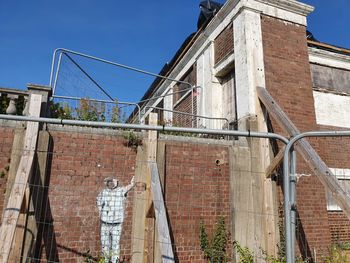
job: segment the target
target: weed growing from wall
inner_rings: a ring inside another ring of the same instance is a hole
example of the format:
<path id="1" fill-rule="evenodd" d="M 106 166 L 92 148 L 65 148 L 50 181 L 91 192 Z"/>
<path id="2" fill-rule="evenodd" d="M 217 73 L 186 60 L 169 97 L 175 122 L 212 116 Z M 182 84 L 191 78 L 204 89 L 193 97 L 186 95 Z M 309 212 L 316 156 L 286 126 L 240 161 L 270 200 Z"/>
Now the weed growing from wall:
<path id="1" fill-rule="evenodd" d="M 125 141 L 124 145 L 132 148 L 137 149 L 137 147 L 142 145 L 142 138 L 139 137 L 135 132 L 131 131 L 127 131 L 123 133 L 123 137 L 125 140 Z"/>
<path id="2" fill-rule="evenodd" d="M 226 251 L 228 240 L 228 234 L 226 230 L 225 222 L 224 217 L 219 217 L 217 223 L 216 228 L 210 241 L 203 221 L 200 224 L 200 245 L 201 249 L 204 253 L 204 257 L 211 263 L 222 263 L 227 262 L 228 257 Z"/>

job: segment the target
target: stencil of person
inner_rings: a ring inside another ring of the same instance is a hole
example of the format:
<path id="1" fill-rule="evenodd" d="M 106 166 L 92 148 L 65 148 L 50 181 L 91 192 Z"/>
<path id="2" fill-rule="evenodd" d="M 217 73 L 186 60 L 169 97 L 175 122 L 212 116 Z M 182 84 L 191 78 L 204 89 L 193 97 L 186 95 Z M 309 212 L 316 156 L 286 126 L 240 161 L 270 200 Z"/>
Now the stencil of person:
<path id="1" fill-rule="evenodd" d="M 97 199 L 97 205 L 99 212 L 101 227 L 100 235 L 102 248 L 102 252 L 106 262 L 110 262 L 115 263 L 119 261 L 120 247 L 120 240 L 122 229 L 122 225 L 124 220 L 125 208 L 125 202 L 128 193 L 135 185 L 133 176 L 129 185 L 123 187 L 119 186 L 119 182 L 116 178 L 108 177 L 104 179 L 104 181 L 106 187 L 98 194 Z"/>

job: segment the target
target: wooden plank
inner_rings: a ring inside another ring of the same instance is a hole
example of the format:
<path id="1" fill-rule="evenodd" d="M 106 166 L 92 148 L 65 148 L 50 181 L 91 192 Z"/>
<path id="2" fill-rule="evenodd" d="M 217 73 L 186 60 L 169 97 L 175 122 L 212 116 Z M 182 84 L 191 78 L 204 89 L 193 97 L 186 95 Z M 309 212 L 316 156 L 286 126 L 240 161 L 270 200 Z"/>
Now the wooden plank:
<path id="1" fill-rule="evenodd" d="M 155 162 L 156 162 L 157 152 L 157 131 L 154 131 L 150 130 L 148 134 L 148 161 Z M 156 113 L 150 113 L 149 118 L 149 125 L 157 126 L 158 118 Z"/>
<path id="2" fill-rule="evenodd" d="M 166 149 L 166 145 L 164 141 L 159 141 L 157 147 L 157 157 L 156 155 L 157 165 L 158 169 L 163 193 L 164 195 L 165 179 L 165 159 Z"/>
<path id="3" fill-rule="evenodd" d="M 175 262 L 172 246 L 169 228 L 164 201 L 163 195 L 159 178 L 159 175 L 156 163 L 149 163 L 150 168 L 151 172 L 151 188 L 153 197 L 157 229 L 158 231 L 158 239 L 160 243 L 162 262 L 165 263 Z"/>
<path id="4" fill-rule="evenodd" d="M 48 184 L 46 178 L 48 166 L 48 156 L 50 141 L 50 134 L 46 131 L 40 131 L 38 136 L 37 149 L 37 161 L 30 182 L 30 202 L 28 206 L 28 212 L 26 215 L 26 219 L 27 223 L 26 232 L 23 241 L 23 246 L 21 249 L 23 258 L 23 262 L 27 262 L 30 255 L 34 250 L 35 246 L 41 243 L 41 237 L 40 232 L 38 235 L 40 225 L 36 222 L 40 222 L 45 215 L 49 206 L 47 203 L 48 201 L 46 188 L 47 190 Z"/>
<path id="5" fill-rule="evenodd" d="M 143 262 L 144 250 L 145 229 L 146 207 L 147 192 L 146 191 L 146 175 L 148 171 L 147 156 L 147 152 L 145 149 L 145 145 L 138 147 L 137 151 L 136 162 L 135 179 L 136 185 L 134 193 L 133 210 L 132 236 L 132 263 L 136 263 Z"/>
<path id="6" fill-rule="evenodd" d="M 308 44 L 310 44 L 322 47 L 327 48 L 338 51 L 345 53 L 350 54 L 350 50 L 348 49 L 343 48 L 335 46 L 329 44 L 323 43 L 316 41 L 311 40 L 307 40 Z"/>
<path id="7" fill-rule="evenodd" d="M 157 164 L 160 180 L 161 185 L 163 192 L 163 197 L 165 193 L 165 191 L 164 193 L 165 187 L 165 168 L 166 148 L 166 143 L 163 141 L 159 141 L 157 147 Z M 160 243 L 158 235 L 155 235 L 154 256 L 154 263 L 160 263 L 162 258 L 161 256 L 160 247 Z"/>
<path id="8" fill-rule="evenodd" d="M 23 148 L 25 129 L 21 128 L 15 130 L 15 134 L 12 146 L 10 168 L 8 176 L 6 189 L 4 207 L 4 211 L 5 211 L 11 191 L 12 187 L 13 187 L 19 165 L 21 159 Z M 9 262 L 20 262 L 19 257 L 21 253 L 21 248 L 20 243 L 23 238 L 25 217 L 23 213 L 24 206 L 25 202 L 22 203 L 21 211 L 16 227 L 14 238 L 13 245 L 10 252 L 9 258 Z"/>
<path id="9" fill-rule="evenodd" d="M 344 189 L 340 185 L 337 180 L 335 176 L 330 170 L 317 153 L 312 147 L 306 139 L 301 139 L 296 145 L 295 147 L 297 151 L 303 158 L 318 178 L 325 188 L 331 192 L 333 197 L 337 203 L 342 209 L 350 220 L 350 197 Z M 282 109 L 271 96 L 266 89 L 257 86 L 257 93 L 261 101 L 265 106 L 269 113 L 290 136 L 294 136 L 300 133 L 296 127 L 284 112 Z"/>
<path id="10" fill-rule="evenodd" d="M 20 129 L 16 129 L 15 132 L 12 146 L 11 157 L 10 166 L 7 180 L 6 185 L 7 183 L 6 189 L 4 206 L 4 210 L 6 208 L 11 191 L 12 186 L 13 186 L 18 168 L 22 154 L 24 141 L 25 131 L 24 127 Z"/>
<path id="11" fill-rule="evenodd" d="M 266 178 L 270 178 L 272 173 L 275 171 L 283 160 L 284 155 L 285 145 L 278 153 L 275 157 L 271 162 L 269 166 L 267 167 L 265 172 Z"/>
<path id="12" fill-rule="evenodd" d="M 154 240 L 155 233 L 154 235 L 155 229 L 154 227 L 155 223 L 154 212 L 152 195 L 151 190 L 151 173 L 148 168 L 146 176 L 146 183 L 147 187 L 146 194 L 147 195 L 146 200 L 146 207 L 145 230 L 145 241 L 144 239 L 145 244 L 144 262 L 148 262 L 153 263 L 154 247 L 155 238 Z M 148 163 L 156 161 L 157 155 L 157 131 L 148 131 L 147 154 L 147 159 Z M 149 118 L 149 125 L 157 125 L 158 121 L 158 115 L 155 113 L 150 113 Z"/>
<path id="13" fill-rule="evenodd" d="M 136 161 L 136 169 L 135 174 L 136 188 L 134 196 L 133 214 L 132 235 L 133 239 L 132 244 L 132 263 L 147 262 L 151 259 L 150 254 L 153 254 L 153 244 L 154 240 L 150 238 L 154 232 L 154 218 L 147 217 L 152 207 L 152 199 L 150 190 L 151 184 L 151 176 L 148 162 L 156 160 L 157 138 L 157 132 L 150 131 L 147 143 L 145 143 L 142 147 L 138 147 Z M 150 114 L 150 122 L 152 125 L 156 125 L 157 117 L 154 118 L 154 114 Z M 142 184 L 145 189 L 140 189 Z"/>
<path id="14" fill-rule="evenodd" d="M 20 211 L 28 180 L 31 173 L 33 163 L 37 140 L 39 127 L 39 123 L 32 122 L 28 122 L 25 134 L 23 152 L 16 175 L 15 181 L 10 194 L 6 208 L 4 212 L 0 229 L 0 262 L 7 263 L 10 252 L 12 243 L 13 242 L 16 226 L 20 215 Z M 30 99 L 29 112 L 29 116 L 39 116 L 42 100 L 42 96 L 37 94 L 32 94 Z"/>

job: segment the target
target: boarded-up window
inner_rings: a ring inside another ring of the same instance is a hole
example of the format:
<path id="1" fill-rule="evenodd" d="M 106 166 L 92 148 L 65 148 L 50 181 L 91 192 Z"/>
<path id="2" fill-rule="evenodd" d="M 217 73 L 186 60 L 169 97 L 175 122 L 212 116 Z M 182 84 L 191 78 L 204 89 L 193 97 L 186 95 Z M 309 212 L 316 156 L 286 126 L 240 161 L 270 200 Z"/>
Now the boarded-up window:
<path id="1" fill-rule="evenodd" d="M 226 57 L 232 52 L 234 48 L 233 33 L 233 25 L 231 22 L 217 37 L 214 41 L 214 56 L 215 64 L 216 64 Z"/>
<path id="2" fill-rule="evenodd" d="M 350 94 L 350 71 L 341 69 L 334 68 L 322 65 L 310 64 L 311 68 L 311 72 L 313 84 L 313 87 L 326 89 L 334 92 L 341 93 L 345 93 Z"/>
<path id="3" fill-rule="evenodd" d="M 227 118 L 230 122 L 233 122 L 236 118 L 236 104 L 235 83 L 235 77 L 234 70 L 231 71 L 226 75 L 222 78 L 222 94 L 223 98 L 222 99 L 223 103 L 222 108 L 223 106 L 223 117 Z"/>

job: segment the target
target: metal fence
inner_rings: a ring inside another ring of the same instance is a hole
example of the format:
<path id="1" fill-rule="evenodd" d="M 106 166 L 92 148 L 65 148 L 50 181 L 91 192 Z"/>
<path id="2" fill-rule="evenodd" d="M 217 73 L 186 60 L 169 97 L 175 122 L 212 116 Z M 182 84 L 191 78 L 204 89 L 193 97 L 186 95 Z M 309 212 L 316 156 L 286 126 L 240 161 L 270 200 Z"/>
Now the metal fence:
<path id="1" fill-rule="evenodd" d="M 228 142 L 195 138 L 182 138 L 161 137 L 158 141 L 156 162 L 163 192 L 170 232 L 171 246 L 177 262 L 205 262 L 205 250 L 209 259 L 223 255 L 233 261 L 233 241 L 239 240 L 243 246 L 248 245 L 257 261 L 266 258 L 263 249 L 276 254 L 285 230 L 286 251 L 293 243 L 293 229 L 287 225 L 296 224 L 296 248 L 304 258 L 312 257 L 315 262 L 323 262 L 326 248 L 308 237 L 312 226 L 320 227 L 320 223 L 335 215 L 344 217 L 344 212 L 331 210 L 326 213 L 312 215 L 307 211 L 317 211 L 311 203 L 318 199 L 327 200 L 327 191 L 314 180 L 308 181 L 308 174 L 312 174 L 298 157 L 299 166 L 289 174 L 288 152 L 298 139 L 305 136 L 327 137 L 350 137 L 350 131 L 319 132 L 302 134 L 289 141 L 280 135 L 268 133 L 198 129 L 67 120 L 1 115 L 2 119 L 30 120 L 65 125 L 61 127 L 48 126 L 51 136 L 47 141 L 46 150 L 39 145 L 37 151 L 38 160 L 33 168 L 33 176 L 27 185 L 26 204 L 21 211 L 10 257 L 17 263 L 21 260 L 55 262 L 96 262 L 102 258 L 113 259 L 120 258 L 124 263 L 141 256 L 143 260 L 152 261 L 159 257 L 162 241 L 158 240 L 157 220 L 152 209 L 161 200 L 153 198 L 147 191 L 148 182 L 144 181 L 150 161 L 139 139 L 145 135 L 127 132 L 124 136 L 115 131 L 101 130 L 84 128 L 86 132 L 66 125 L 79 125 L 95 127 L 126 128 L 184 133 L 247 137 L 232 147 L 232 141 Z M 266 172 L 262 164 L 266 161 L 254 149 L 261 144 L 268 143 L 267 138 L 287 143 L 284 160 L 284 172 L 278 167 L 275 175 L 266 181 Z M 320 152 L 329 167 L 333 167 L 341 186 L 347 188 L 347 181 L 346 157 L 336 160 L 331 158 L 333 152 Z M 283 210 L 275 201 L 275 207 L 266 210 L 265 201 L 261 196 L 267 190 L 277 193 L 284 182 L 284 204 L 290 204 L 281 215 L 278 210 Z M 298 199 L 298 206 L 294 204 L 296 198 L 287 192 L 285 182 L 294 181 L 296 176 L 301 177 L 299 185 L 304 188 L 302 193 L 315 197 Z M 227 239 L 224 252 L 210 246 L 213 236 L 220 231 L 219 226 L 224 227 Z M 330 231 L 333 242 L 347 240 L 350 235 L 338 236 L 344 231 L 333 226 Z M 348 138 L 332 139 L 331 145 L 347 145 Z M 274 231 L 267 244 L 263 238 L 268 229 Z M 294 219 L 288 219 L 289 209 L 298 209 Z M 13 149 L 19 156 L 23 154 L 22 148 Z M 130 183 L 133 187 L 125 197 L 126 188 Z M 47 164 L 48 174 L 42 173 Z M 136 211 L 144 211 L 140 218 Z M 7 188 L 12 186 L 10 179 Z M 118 188 L 115 179 L 119 180 Z M 281 219 L 285 216 L 285 224 Z"/>

